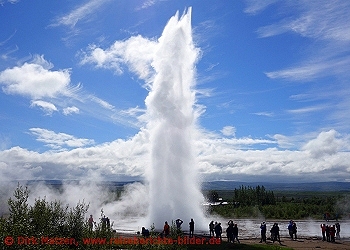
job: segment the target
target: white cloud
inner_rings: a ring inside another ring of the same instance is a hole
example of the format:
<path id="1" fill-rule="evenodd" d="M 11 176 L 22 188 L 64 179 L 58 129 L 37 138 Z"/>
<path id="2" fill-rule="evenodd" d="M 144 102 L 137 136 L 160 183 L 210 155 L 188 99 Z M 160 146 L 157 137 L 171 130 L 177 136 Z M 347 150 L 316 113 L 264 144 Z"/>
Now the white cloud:
<path id="1" fill-rule="evenodd" d="M 70 107 L 68 107 L 63 109 L 63 113 L 64 115 L 68 115 L 76 113 L 79 113 L 79 108 L 78 108 L 74 106 Z"/>
<path id="2" fill-rule="evenodd" d="M 14 147 L 7 150 L 0 151 L 0 165 L 4 165 L 3 172 L 0 168 L 1 176 L 3 173 L 6 179 L 25 179 L 29 178 L 40 179 L 84 179 L 94 174 L 106 180 L 123 181 L 132 178 L 139 178 L 144 175 L 145 169 L 149 161 L 147 156 L 149 151 L 148 136 L 146 132 L 141 132 L 129 140 L 117 140 L 111 143 L 107 143 L 85 148 L 81 147 L 69 150 L 61 151 L 48 151 L 41 153 L 31 151 L 18 147 Z M 56 134 L 54 132 L 34 127 L 31 131 L 39 140 L 54 147 L 58 147 L 67 146 L 68 141 L 76 141 L 76 144 L 82 143 L 85 147 L 90 140 L 84 139 L 80 140 L 72 136 L 61 133 Z M 22 176 L 15 174 L 28 172 Z M 14 172 L 10 175 L 6 173 Z"/>
<path id="3" fill-rule="evenodd" d="M 41 108 L 47 115 L 53 115 L 51 114 L 55 111 L 58 111 L 55 105 L 51 103 L 45 101 L 39 100 L 35 100 L 37 101 L 32 101 L 31 103 L 31 107 L 37 106 Z"/>
<path id="4" fill-rule="evenodd" d="M 115 117 L 117 116 L 114 106 L 106 101 L 91 94 L 81 91 L 81 84 L 73 86 L 70 81 L 70 69 L 58 70 L 53 70 L 54 65 L 50 62 L 44 59 L 44 56 L 34 55 L 31 62 L 27 62 L 20 66 L 13 67 L 0 72 L 0 85 L 3 85 L 2 90 L 7 94 L 19 95 L 31 98 L 31 107 L 40 107 L 47 115 L 51 115 L 55 111 L 62 110 L 63 114 L 66 115 L 74 113 L 79 113 L 81 109 L 87 114 L 94 116 L 99 119 L 123 122 L 123 124 L 127 124 L 125 117 L 119 116 L 119 121 Z M 73 105 L 75 106 L 67 106 L 67 103 Z"/>
<path id="5" fill-rule="evenodd" d="M 321 132 L 317 137 L 318 138 L 313 139 L 308 142 L 303 146 L 303 150 L 304 150 L 311 154 L 312 157 L 316 158 L 320 158 L 328 155 L 332 155 L 337 153 L 343 146 L 344 144 L 341 140 L 336 137 L 340 135 L 334 130 L 330 130 L 330 131 Z"/>
<path id="6" fill-rule="evenodd" d="M 279 147 L 284 148 L 294 148 L 295 146 L 295 141 L 290 138 L 290 137 L 284 135 L 278 134 L 276 134 L 271 137 L 274 138 L 277 142 Z"/>
<path id="7" fill-rule="evenodd" d="M 350 159 L 350 145 L 349 136 L 340 134 L 333 130 L 322 132 L 305 142 L 303 147 L 291 146 L 296 140 L 283 135 L 275 136 L 288 144 L 289 148 L 297 148 L 293 150 L 280 150 L 276 148 L 269 148 L 262 150 L 249 149 L 245 150 L 240 149 L 238 143 L 264 143 L 261 139 L 256 140 L 243 138 L 235 139 L 221 139 L 212 135 L 203 135 L 200 140 L 195 142 L 199 153 L 197 158 L 199 174 L 206 179 L 238 179 L 242 181 L 256 181 L 264 177 L 264 181 L 305 181 L 316 180 L 331 181 L 348 179 L 350 168 L 350 162 L 343 159 Z M 114 180 L 118 181 L 143 178 L 149 163 L 149 141 L 147 131 L 142 130 L 129 140 L 117 140 L 109 143 L 88 147 L 82 147 L 64 151 L 50 151 L 39 153 L 16 147 L 6 150 L 0 151 L 0 173 L 8 179 L 14 179 L 23 173 L 33 178 L 40 179 L 85 179 L 93 173 L 106 180 Z M 75 146 L 81 143 L 86 146 L 86 139 L 80 140 L 68 135 L 37 128 L 32 128 L 31 132 L 37 135 L 42 142 L 56 146 L 67 146 L 68 141 L 78 140 Z M 297 138 L 309 138 L 310 135 L 301 136 Z"/>
<path id="8" fill-rule="evenodd" d="M 45 97 L 53 98 L 59 95 L 67 95 L 69 92 L 70 75 L 69 70 L 51 71 L 41 65 L 45 62 L 41 61 L 40 64 L 34 63 L 25 63 L 21 66 L 18 66 L 4 70 L 5 71 L 0 72 L 0 82 L 3 86 L 3 91 L 7 94 L 16 94 L 26 96 L 28 96 L 33 99 L 39 99 Z M 51 65 L 49 62 L 46 66 Z"/>
<path id="9" fill-rule="evenodd" d="M 83 64 L 91 63 L 96 65 L 96 67 L 100 68 L 104 68 L 111 69 L 117 74 L 121 74 L 124 72 L 123 65 L 127 65 L 130 71 L 136 74 L 141 80 L 149 81 L 153 74 L 153 70 L 151 64 L 156 47 L 157 43 L 148 39 L 146 39 L 141 36 L 136 36 L 128 39 L 124 41 L 117 41 L 108 49 L 104 50 L 95 46 L 90 46 L 87 52 L 82 55 L 83 56 L 81 62 Z"/>
<path id="10" fill-rule="evenodd" d="M 225 126 L 221 131 L 224 136 L 231 136 L 235 137 L 236 129 L 235 127 L 231 126 Z"/>
<path id="11" fill-rule="evenodd" d="M 265 181 L 279 181 L 283 180 L 296 181 L 300 182 L 320 179 L 327 180 L 345 180 L 349 173 L 350 163 L 344 162 L 344 159 L 350 156 L 349 152 L 345 151 L 346 145 L 350 145 L 348 140 L 342 140 L 334 138 L 336 131 L 328 131 L 319 133 L 316 139 L 313 138 L 306 142 L 304 141 L 311 135 L 301 135 L 289 137 L 284 135 L 279 135 L 273 136 L 277 141 L 279 145 L 288 148 L 293 148 L 293 150 L 279 150 L 276 148 L 268 148 L 264 150 L 255 150 L 251 149 L 245 150 L 240 149 L 234 140 L 223 140 L 214 138 L 201 140 L 198 144 L 201 152 L 198 159 L 200 172 L 206 179 L 234 179 L 248 181 L 255 181 L 263 177 Z M 250 142 L 241 137 L 240 142 Z M 341 138 L 347 138 L 347 135 L 337 135 Z M 301 144 L 308 145 L 299 149 Z M 317 143 L 317 148 L 315 141 L 324 143 Z M 257 143 L 260 140 L 253 140 Z"/>
<path id="12" fill-rule="evenodd" d="M 84 147 L 89 145 L 94 144 L 94 140 L 89 139 L 85 139 L 75 138 L 74 136 L 63 133 L 56 133 L 52 131 L 44 129 L 38 128 L 32 128 L 30 129 L 29 129 L 31 133 L 37 137 L 37 141 L 43 142 L 47 146 L 53 149 L 61 149 L 64 147 L 76 148 L 80 147 Z"/>

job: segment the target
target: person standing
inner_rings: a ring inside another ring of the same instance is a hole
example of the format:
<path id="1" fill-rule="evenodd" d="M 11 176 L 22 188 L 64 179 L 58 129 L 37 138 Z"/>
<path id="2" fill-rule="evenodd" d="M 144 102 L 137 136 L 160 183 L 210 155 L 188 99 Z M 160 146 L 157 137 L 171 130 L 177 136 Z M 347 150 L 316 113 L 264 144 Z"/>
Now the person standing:
<path id="1" fill-rule="evenodd" d="M 167 221 L 166 220 L 164 226 L 163 231 L 164 237 L 167 237 L 170 233 L 170 226 L 169 226 Z"/>
<path id="2" fill-rule="evenodd" d="M 335 238 L 336 230 L 335 225 L 331 225 L 333 226 L 330 226 L 329 231 L 330 236 L 330 240 L 331 242 L 335 242 Z"/>
<path id="3" fill-rule="evenodd" d="M 89 231 L 91 232 L 93 228 L 93 226 L 94 220 L 92 215 L 91 214 L 89 220 L 88 218 L 88 223 Z"/>
<path id="4" fill-rule="evenodd" d="M 233 231 L 233 240 L 232 240 L 234 244 L 234 242 L 235 238 L 240 245 L 240 242 L 238 238 L 238 229 L 237 224 L 234 224 Z"/>
<path id="5" fill-rule="evenodd" d="M 335 224 L 336 228 L 336 239 L 339 240 L 340 240 L 340 225 L 338 222 Z"/>
<path id="6" fill-rule="evenodd" d="M 291 238 L 293 241 L 293 222 L 291 219 L 288 226 L 288 231 Z"/>
<path id="7" fill-rule="evenodd" d="M 261 238 L 260 243 L 265 242 L 266 244 L 266 225 L 265 221 L 263 222 L 262 222 L 260 227 L 261 231 Z"/>
<path id="8" fill-rule="evenodd" d="M 292 229 L 292 235 L 294 235 L 294 239 L 297 240 L 297 227 L 295 222 L 293 222 Z"/>
<path id="9" fill-rule="evenodd" d="M 195 224 L 193 219 L 191 217 L 191 221 L 189 223 L 190 233 L 190 237 L 193 237 L 194 233 L 194 224 Z"/>
<path id="10" fill-rule="evenodd" d="M 215 231 L 216 238 L 219 238 L 221 242 L 222 240 L 222 230 L 221 223 L 217 223 L 214 229 Z"/>
<path id="11" fill-rule="evenodd" d="M 326 241 L 329 242 L 330 242 L 330 226 L 328 225 L 326 225 Z"/>
<path id="12" fill-rule="evenodd" d="M 324 241 L 326 241 L 326 225 L 325 224 L 321 224 L 322 239 Z"/>
<path id="13" fill-rule="evenodd" d="M 144 227 L 142 227 L 141 235 L 144 237 L 149 237 L 150 233 L 149 234 L 149 230 Z"/>
<path id="14" fill-rule="evenodd" d="M 281 245 L 280 239 L 280 235 L 279 231 L 280 231 L 278 224 L 279 223 L 274 223 L 274 224 L 270 231 L 271 232 L 271 236 L 273 243 L 276 241 L 278 241 Z"/>
<path id="15" fill-rule="evenodd" d="M 211 221 L 209 225 L 209 227 L 210 237 L 214 237 L 214 230 L 215 224 L 214 226 L 214 221 Z"/>
<path id="16" fill-rule="evenodd" d="M 176 221 L 176 224 L 178 232 L 181 231 L 181 226 L 183 222 L 182 220 L 178 218 Z"/>
<path id="17" fill-rule="evenodd" d="M 233 242 L 233 226 L 234 228 L 233 222 L 230 222 L 228 225 L 228 226 L 226 230 L 228 242 L 231 242 L 229 243 Z"/>

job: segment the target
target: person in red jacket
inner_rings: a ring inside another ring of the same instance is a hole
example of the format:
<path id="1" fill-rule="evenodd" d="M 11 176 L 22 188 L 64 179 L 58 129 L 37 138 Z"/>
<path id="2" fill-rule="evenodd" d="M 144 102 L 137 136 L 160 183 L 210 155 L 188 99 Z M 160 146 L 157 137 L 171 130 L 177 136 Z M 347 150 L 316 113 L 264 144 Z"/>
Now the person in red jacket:
<path id="1" fill-rule="evenodd" d="M 163 230 L 164 237 L 167 237 L 170 233 L 170 226 L 169 226 L 167 221 L 165 221 L 165 224 Z"/>

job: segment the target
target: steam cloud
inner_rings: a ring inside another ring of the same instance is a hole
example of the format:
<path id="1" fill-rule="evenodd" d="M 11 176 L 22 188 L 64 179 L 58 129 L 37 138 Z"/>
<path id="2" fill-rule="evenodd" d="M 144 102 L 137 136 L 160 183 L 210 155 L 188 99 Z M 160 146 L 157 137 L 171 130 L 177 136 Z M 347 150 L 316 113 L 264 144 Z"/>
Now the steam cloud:
<path id="1" fill-rule="evenodd" d="M 196 151 L 194 146 L 196 139 L 196 119 L 197 115 L 194 109 L 195 101 L 195 94 L 193 89 L 195 81 L 195 65 L 198 55 L 198 51 L 193 44 L 191 26 L 191 9 L 180 18 L 178 12 L 168 22 L 159 41 L 152 64 L 156 73 L 151 90 L 145 101 L 147 108 L 146 116 L 148 120 L 147 128 L 150 130 L 151 162 L 147 176 L 150 188 L 149 222 L 154 223 L 156 228 L 161 228 L 165 221 L 170 221 L 181 217 L 185 222 L 193 218 L 201 223 L 204 222 L 204 216 L 200 204 L 204 201 L 198 184 L 196 168 Z"/>

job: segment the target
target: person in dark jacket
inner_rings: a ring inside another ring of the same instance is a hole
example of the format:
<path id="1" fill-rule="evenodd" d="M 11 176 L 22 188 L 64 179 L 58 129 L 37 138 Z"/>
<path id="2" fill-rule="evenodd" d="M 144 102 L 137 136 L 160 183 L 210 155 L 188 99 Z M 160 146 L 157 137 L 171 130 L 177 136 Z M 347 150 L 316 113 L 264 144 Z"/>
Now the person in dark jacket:
<path id="1" fill-rule="evenodd" d="M 188 236 L 193 237 L 194 235 L 194 224 L 195 224 L 193 219 L 191 217 L 191 221 L 189 223 L 190 235 Z"/>
<path id="2" fill-rule="evenodd" d="M 260 243 L 265 242 L 266 244 L 266 225 L 265 221 L 263 222 L 262 222 L 260 227 L 261 231 L 261 238 Z"/>
<path id="3" fill-rule="evenodd" d="M 234 224 L 233 231 L 233 243 L 234 243 L 235 238 L 240 245 L 240 242 L 238 238 L 238 229 L 237 224 Z"/>
<path id="4" fill-rule="evenodd" d="M 215 231 L 216 238 L 220 238 L 218 239 L 222 240 L 222 230 L 221 223 L 218 223 L 215 227 L 214 229 Z"/>
<path id="5" fill-rule="evenodd" d="M 295 222 L 293 222 L 292 227 L 292 240 L 293 238 L 293 234 L 294 236 L 294 240 L 297 240 L 297 227 Z"/>
<path id="6" fill-rule="evenodd" d="M 280 236 L 279 232 L 280 230 L 278 224 L 279 223 L 274 223 L 274 224 L 270 231 L 271 232 L 271 236 L 273 243 L 276 241 L 277 241 L 281 244 L 280 240 Z"/>
<path id="7" fill-rule="evenodd" d="M 214 238 L 214 227 L 215 229 L 214 221 L 211 221 L 209 225 L 210 238 L 211 237 L 213 236 Z"/>
<path id="8" fill-rule="evenodd" d="M 230 222 L 226 230 L 228 242 L 233 242 L 233 221 L 231 224 Z"/>

